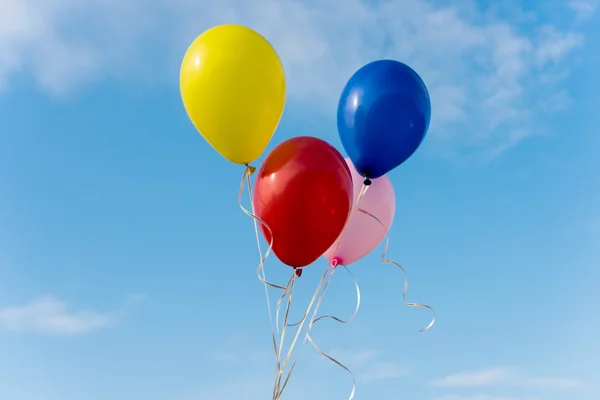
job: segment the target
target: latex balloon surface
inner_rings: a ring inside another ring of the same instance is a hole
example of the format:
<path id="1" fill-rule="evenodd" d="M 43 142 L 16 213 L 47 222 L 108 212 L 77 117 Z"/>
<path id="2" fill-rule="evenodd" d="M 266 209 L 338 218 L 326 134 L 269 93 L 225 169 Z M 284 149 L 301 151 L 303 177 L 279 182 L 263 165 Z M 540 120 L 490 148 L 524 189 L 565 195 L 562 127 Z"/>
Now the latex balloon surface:
<path id="1" fill-rule="evenodd" d="M 275 50 L 264 37 L 249 28 L 238 25 L 220 25 L 205 31 L 190 45 L 182 61 L 180 73 L 180 92 L 188 116 L 201 135 L 224 157 L 233 163 L 244 164 L 256 160 L 263 152 L 274 134 L 283 112 L 286 93 L 286 84 L 283 66 Z"/>
<path id="2" fill-rule="evenodd" d="M 381 224 L 372 217 L 357 210 L 351 213 L 347 226 L 341 236 L 324 254 L 325 258 L 331 261 L 336 257 L 340 264 L 348 265 L 357 261 L 371 252 L 382 242 L 390 228 L 394 218 L 396 204 L 394 190 L 389 177 L 385 175 L 379 178 L 374 179 L 366 192 L 359 201 L 358 208 L 369 212 L 380 220 Z M 354 189 L 354 202 L 357 199 L 363 185 L 364 178 L 358 173 L 348 157 L 347 162 L 352 174 Z"/>
<path id="3" fill-rule="evenodd" d="M 343 157 L 333 146 L 318 138 L 304 136 L 290 139 L 282 143 L 271 151 L 258 171 L 255 184 L 254 199 L 255 213 L 271 228 L 273 240 L 273 252 L 284 264 L 294 267 L 303 267 L 310 264 L 320 257 L 338 237 L 347 220 L 352 205 L 353 187 L 351 174 Z M 262 231 L 267 241 L 272 240 L 268 230 L 262 227 Z"/>
<path id="4" fill-rule="evenodd" d="M 401 62 L 390 60 L 381 60 L 365 65 L 352 76 L 344 88 L 338 105 L 337 118 L 338 131 L 344 148 L 361 176 L 372 179 L 380 177 L 404 162 L 413 154 L 420 145 L 425 136 L 429 126 L 431 110 L 429 94 L 423 81 L 415 71 Z"/>

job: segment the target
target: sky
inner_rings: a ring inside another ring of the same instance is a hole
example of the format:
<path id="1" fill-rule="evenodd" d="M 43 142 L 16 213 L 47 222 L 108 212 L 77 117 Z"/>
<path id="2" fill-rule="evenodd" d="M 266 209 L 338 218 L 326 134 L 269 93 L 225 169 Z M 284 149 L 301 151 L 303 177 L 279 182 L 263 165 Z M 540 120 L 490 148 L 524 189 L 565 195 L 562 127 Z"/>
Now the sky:
<path id="1" fill-rule="evenodd" d="M 4 400 L 254 400 L 271 398 L 274 364 L 264 289 L 255 274 L 259 259 L 251 220 L 238 209 L 237 193 L 243 170 L 219 156 L 190 125 L 179 96 L 178 67 L 189 43 L 204 30 L 220 23 L 240 23 L 258 30 L 270 40 L 284 61 L 289 93 L 282 121 L 267 150 L 295 135 L 322 137 L 343 152 L 334 124 L 338 97 L 348 77 L 365 62 L 391 57 L 411 65 L 424 79 L 432 98 L 432 123 L 426 140 L 414 156 L 389 174 L 396 192 L 397 207 L 388 256 L 402 263 L 411 277 L 407 300 L 429 303 L 439 316 L 431 331 L 417 332 L 430 321 L 427 310 L 404 307 L 401 300 L 402 273 L 379 260 L 379 250 L 350 267 L 361 286 L 362 302 L 358 317 L 346 326 L 324 320 L 311 331 L 319 346 L 352 369 L 357 381 L 356 399 L 467 400 L 595 400 L 600 399 L 600 168 L 597 162 L 600 122 L 597 106 L 600 31 L 595 0 L 502 1 L 360 0 L 333 1 L 152 0 L 0 0 L 0 398 Z M 347 400 L 352 386 L 350 376 L 307 345 L 298 345 L 298 365 L 281 400 Z M 356 299 L 351 279 L 337 272 L 320 309 L 346 318 L 352 312 Z M 307 268 L 297 284 L 291 318 L 299 319 L 327 264 L 323 258 Z M 271 256 L 265 266 L 269 279 L 283 284 L 291 271 Z"/>

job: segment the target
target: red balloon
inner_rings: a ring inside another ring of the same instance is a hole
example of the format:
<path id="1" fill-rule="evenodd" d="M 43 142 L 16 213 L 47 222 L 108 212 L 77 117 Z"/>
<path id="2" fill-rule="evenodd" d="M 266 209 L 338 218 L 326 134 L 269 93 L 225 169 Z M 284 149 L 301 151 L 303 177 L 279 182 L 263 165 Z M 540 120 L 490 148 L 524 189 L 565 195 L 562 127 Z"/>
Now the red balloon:
<path id="1" fill-rule="evenodd" d="M 299 268 L 310 264 L 319 258 L 337 239 L 346 223 L 353 205 L 353 185 L 351 173 L 343 157 L 333 146 L 318 138 L 302 136 L 290 139 L 276 146 L 266 158 L 258 171 L 255 185 L 254 202 L 256 213 L 270 228 L 273 236 L 273 251 L 280 261 L 289 266 Z M 269 243 L 271 236 L 268 229 L 262 227 L 263 234 Z"/>

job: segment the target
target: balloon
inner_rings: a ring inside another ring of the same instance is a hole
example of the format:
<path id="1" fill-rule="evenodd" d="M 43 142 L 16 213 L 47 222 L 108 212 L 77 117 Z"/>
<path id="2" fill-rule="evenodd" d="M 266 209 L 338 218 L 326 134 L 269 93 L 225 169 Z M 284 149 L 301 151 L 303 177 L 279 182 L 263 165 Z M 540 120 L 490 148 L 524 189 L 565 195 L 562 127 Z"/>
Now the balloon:
<path id="1" fill-rule="evenodd" d="M 267 40 L 255 31 L 243 26 L 230 24 L 213 27 L 201 34 L 189 47 L 182 61 L 180 73 L 180 90 L 185 109 L 191 121 L 208 143 L 224 157 L 233 163 L 244 164 L 256 160 L 263 152 L 274 134 L 283 112 L 286 93 L 286 84 L 283 66 L 275 50 Z"/>
<path id="2" fill-rule="evenodd" d="M 331 261 L 335 258 L 339 264 L 348 265 L 357 261 L 375 249 L 385 237 L 391 226 L 395 212 L 395 196 L 393 187 L 388 177 L 385 175 L 379 178 L 374 179 L 366 192 L 359 201 L 358 208 L 370 213 L 382 222 L 381 224 L 368 215 L 356 210 L 352 213 L 342 235 L 324 254 L 325 258 Z M 363 185 L 364 178 L 357 171 L 348 157 L 346 161 L 351 171 L 354 187 L 354 201 L 355 203 Z"/>
<path id="3" fill-rule="evenodd" d="M 265 159 L 258 172 L 255 185 L 254 203 L 256 215 L 268 225 L 272 233 L 273 241 L 273 252 L 284 264 L 296 268 L 304 267 L 319 258 L 323 253 L 337 238 L 345 225 L 352 206 L 353 187 L 351 173 L 341 154 L 332 146 L 321 139 L 303 136 L 290 139 L 277 146 Z M 271 235 L 263 225 L 262 230 L 266 240 L 270 243 Z"/>
<path id="4" fill-rule="evenodd" d="M 382 176 L 407 160 L 418 148 L 425 136 L 429 126 L 431 110 L 429 95 L 425 84 L 416 72 L 408 66 L 400 62 L 391 60 L 379 60 L 363 66 L 351 77 L 342 92 L 337 111 L 337 122 L 339 134 L 344 148 L 361 176 L 372 179 Z"/>

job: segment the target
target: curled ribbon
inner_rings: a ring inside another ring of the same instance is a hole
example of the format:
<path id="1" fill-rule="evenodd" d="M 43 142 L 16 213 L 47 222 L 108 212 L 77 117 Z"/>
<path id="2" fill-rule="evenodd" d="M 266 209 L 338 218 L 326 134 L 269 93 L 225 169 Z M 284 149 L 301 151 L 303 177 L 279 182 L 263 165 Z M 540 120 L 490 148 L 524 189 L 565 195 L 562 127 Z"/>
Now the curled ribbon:
<path id="1" fill-rule="evenodd" d="M 367 191 L 371 183 L 371 181 L 365 178 L 365 182 L 361 188 L 348 217 L 348 218 L 337 241 L 337 244 L 334 250 L 333 254 L 336 254 L 339 247 L 345 234 L 346 228 L 349 222 L 352 215 L 358 208 L 358 204 L 361 199 Z M 314 310 L 307 332 L 306 340 L 315 321 L 315 318 L 322 299 L 324 296 L 327 289 L 328 285 L 331 280 L 333 274 L 332 270 L 332 274 L 327 282 L 321 294 L 320 299 Z M 339 259 L 335 257 L 329 262 L 326 272 L 331 267 L 333 267 L 333 271 L 338 265 Z M 352 276 L 353 280 L 355 278 Z"/>
<path id="2" fill-rule="evenodd" d="M 313 325 L 319 321 L 326 319 L 331 319 L 339 323 L 345 324 L 353 320 L 356 316 L 360 308 L 361 301 L 360 288 L 357 281 L 349 269 L 344 265 L 338 263 L 337 259 L 333 258 L 332 263 L 333 269 L 330 274 L 327 282 L 315 307 L 315 313 L 314 313 L 310 323 L 306 338 L 311 344 L 320 354 L 340 367 L 349 373 L 352 379 L 353 384 L 349 399 L 349 400 L 353 400 L 356 389 L 356 380 L 352 371 L 346 366 L 322 350 L 316 343 L 310 335 L 310 331 Z M 314 318 L 326 291 L 327 287 L 335 272 L 339 266 L 343 267 L 350 276 L 356 288 L 357 300 L 354 312 L 348 320 L 343 320 L 336 316 L 332 315 L 324 315 Z"/>
<path id="3" fill-rule="evenodd" d="M 259 252 L 260 260 L 257 270 L 257 275 L 259 279 L 264 285 L 269 317 L 271 331 L 272 343 L 276 358 L 276 383 L 273 396 L 275 399 L 275 392 L 277 388 L 277 381 L 280 375 L 280 350 L 277 344 L 273 322 L 270 299 L 268 291 L 269 287 L 284 291 L 278 303 L 278 307 L 282 300 L 293 288 L 293 281 L 291 278 L 285 287 L 267 281 L 264 266 L 266 260 L 270 254 L 273 246 L 273 236 L 271 235 L 268 248 L 264 255 L 263 255 L 260 243 L 260 238 L 258 230 L 258 222 L 271 233 L 270 227 L 262 219 L 255 215 L 255 211 L 253 199 L 253 191 L 250 177 L 255 172 L 256 168 L 247 164 L 240 184 L 238 195 L 238 202 L 241 209 L 244 213 L 253 219 L 257 246 Z M 247 210 L 243 205 L 242 200 L 245 185 L 247 188 L 252 211 Z"/>
<path id="4" fill-rule="evenodd" d="M 353 373 L 344 365 L 321 350 L 310 335 L 311 330 L 313 325 L 320 320 L 328 318 L 341 323 L 345 323 L 349 322 L 357 315 L 360 305 L 360 292 L 358 284 L 353 276 L 347 267 L 342 265 L 350 275 L 356 285 L 357 293 L 357 306 L 353 315 L 346 321 L 344 321 L 334 316 L 324 316 L 316 317 L 320 305 L 339 260 L 334 258 L 330 264 L 334 269 L 331 273 L 327 282 L 324 287 L 322 292 L 316 305 L 308 328 L 305 340 L 308 340 L 319 353 L 345 370 L 350 374 L 353 380 L 353 387 L 350 395 L 349 400 L 353 400 L 356 387 L 356 382 Z M 383 263 L 390 263 L 398 267 L 404 273 L 405 277 L 404 287 L 402 296 L 403 302 L 407 307 L 421 307 L 429 309 L 433 313 L 433 317 L 430 323 L 424 328 L 419 330 L 420 332 L 428 330 L 433 326 L 436 320 L 436 315 L 433 308 L 423 303 L 413 303 L 405 301 L 408 288 L 408 278 L 405 269 L 398 263 L 392 260 L 385 258 L 389 247 L 389 233 L 383 223 L 374 215 L 358 207 L 358 203 L 368 189 L 371 183 L 368 179 L 366 179 L 356 200 L 350 215 L 350 217 L 355 210 L 366 214 L 377 221 L 385 231 L 386 235 L 386 244 L 381 259 Z M 345 232 L 345 226 L 334 252 L 336 253 Z"/>
<path id="5" fill-rule="evenodd" d="M 402 300 L 405 306 L 410 307 L 420 307 L 428 309 L 433 313 L 432 319 L 428 325 L 424 328 L 420 329 L 419 332 L 423 332 L 428 330 L 435 324 L 436 318 L 436 314 L 434 309 L 428 305 L 423 303 L 414 303 L 406 301 L 406 296 L 408 288 L 408 277 L 405 269 L 397 262 L 393 260 L 385 258 L 389 247 L 389 233 L 382 221 L 378 218 L 372 214 L 365 210 L 359 208 L 358 211 L 363 213 L 367 215 L 377 221 L 385 231 L 385 237 L 386 243 L 381 258 L 381 263 L 389 263 L 394 265 L 400 269 L 403 273 L 405 277 L 403 291 L 402 296 Z"/>
<path id="6" fill-rule="evenodd" d="M 354 277 L 344 265 L 344 267 L 351 276 L 356 286 L 358 299 L 356 311 L 348 321 L 344 321 L 334 316 L 328 316 L 316 317 L 320 305 L 335 270 L 338 265 L 338 260 L 334 258 L 329 263 L 308 307 L 307 308 L 303 317 L 299 322 L 287 326 L 299 326 L 296 336 L 293 342 L 292 347 L 294 346 L 315 300 L 319 297 L 308 326 L 304 343 L 307 339 L 319 353 L 345 370 L 351 375 L 353 382 L 353 386 L 349 400 L 353 399 L 356 387 L 356 383 L 354 375 L 350 369 L 334 358 L 322 351 L 312 338 L 310 332 L 315 322 L 324 319 L 329 318 L 341 323 L 346 323 L 353 319 L 356 315 L 360 306 L 360 290 Z M 334 252 L 337 252 L 351 216 L 357 208 L 358 203 L 368 189 L 371 182 L 366 179 L 350 212 L 350 214 L 343 228 Z M 329 272 L 329 278 L 323 287 L 323 284 Z M 321 292 L 321 285 L 323 288 Z"/>
<path id="7" fill-rule="evenodd" d="M 266 286 L 281 290 L 285 290 L 288 288 L 267 281 L 264 266 L 266 260 L 272 251 L 273 243 L 273 239 L 272 230 L 264 220 L 255 215 L 255 210 L 253 200 L 253 191 L 250 176 L 255 172 L 256 168 L 246 164 L 246 168 L 243 175 L 238 194 L 238 202 L 241 209 L 244 213 L 253 219 L 257 244 L 261 258 L 257 271 L 260 280 Z M 268 230 L 271 237 L 268 248 L 264 255 L 262 253 L 260 243 L 260 238 L 258 230 L 258 223 L 260 223 L 264 228 Z M 246 184 L 250 199 L 252 212 L 249 211 L 243 206 L 242 201 L 243 191 Z"/>
<path id="8" fill-rule="evenodd" d="M 328 265 L 301 320 L 296 323 L 288 323 L 289 314 L 292 302 L 294 285 L 296 277 L 300 275 L 301 271 L 294 270 L 286 286 L 278 285 L 267 281 L 264 269 L 264 264 L 272 249 L 273 243 L 273 238 L 271 229 L 265 222 L 254 214 L 254 209 L 252 187 L 250 177 L 255 171 L 254 167 L 246 165 L 239 192 L 238 201 L 243 212 L 253 218 L 258 249 L 261 258 L 257 271 L 258 278 L 264 284 L 268 306 L 273 345 L 276 356 L 276 380 L 273 392 L 273 400 L 280 400 L 280 399 L 296 365 L 296 361 L 293 362 L 284 380 L 283 373 L 290 359 L 302 328 L 307 319 L 311 309 L 315 305 L 314 311 L 309 323 L 305 339 L 323 356 L 348 372 L 352 377 L 353 385 L 349 400 L 353 400 L 356 388 L 356 380 L 351 370 L 340 362 L 323 351 L 310 335 L 310 331 L 316 322 L 326 319 L 331 319 L 339 323 L 346 323 L 355 318 L 360 307 L 360 291 L 357 281 L 347 267 L 338 263 L 338 259 L 333 259 Z M 355 285 L 357 293 L 357 304 L 353 315 L 346 321 L 332 315 L 316 316 L 321 303 L 337 266 L 342 266 L 349 274 Z M 277 302 L 276 313 L 276 328 L 279 333 L 279 319 L 281 308 L 287 296 L 287 304 L 285 310 L 285 314 L 278 346 L 273 327 L 271 306 L 268 291 L 268 286 L 284 291 Z M 288 327 L 299 326 L 283 363 L 281 361 L 281 352 Z M 364 210 L 358 208 L 358 203 L 369 187 L 370 181 L 366 180 L 349 215 L 356 211 L 362 212 L 373 218 L 385 229 L 385 227 L 378 218 Z M 268 249 L 263 257 L 258 230 L 258 223 L 268 230 L 271 238 Z M 409 279 L 405 278 L 403 301 L 406 306 L 415 307 L 424 307 L 430 309 L 434 314 L 433 319 L 428 326 L 420 331 L 428 330 L 435 323 L 435 312 L 432 308 L 425 304 L 405 302 Z M 243 185 L 247 185 L 248 192 L 252 207 L 252 212 L 248 211 L 242 204 Z M 389 237 L 386 229 L 386 245 L 382 257 L 382 262 L 391 263 L 400 268 L 406 276 L 406 272 L 402 266 L 394 261 L 385 258 L 389 245 Z M 337 247 L 341 243 L 348 221 L 341 232 Z"/>
<path id="9" fill-rule="evenodd" d="M 264 284 L 271 327 L 271 335 L 276 358 L 276 378 L 273 393 L 273 400 L 279 400 L 291 376 L 296 364 L 296 360 L 292 365 L 282 385 L 283 372 L 291 357 L 292 352 L 302 327 L 315 300 L 326 275 L 325 273 L 302 320 L 299 322 L 300 326 L 283 363 L 281 363 L 281 350 L 283 346 L 287 328 L 292 325 L 287 323 L 292 301 L 295 278 L 299 275 L 295 269 L 286 286 L 279 285 L 267 281 L 264 266 L 266 260 L 272 251 L 273 243 L 273 238 L 272 231 L 266 222 L 256 215 L 253 200 L 253 191 L 250 176 L 256 171 L 255 167 L 246 164 L 238 195 L 238 202 L 242 211 L 253 219 L 258 250 L 261 258 L 257 271 L 258 278 Z M 279 332 L 279 316 L 282 305 L 286 297 L 288 298 L 285 313 L 284 321 L 278 346 L 272 319 L 272 313 L 268 291 L 269 287 L 284 291 L 277 302 L 276 313 L 276 324 L 277 332 Z M 258 231 L 258 223 L 268 230 L 270 238 L 268 249 L 263 256 L 260 244 L 260 237 Z M 242 201 L 244 186 L 246 186 L 250 200 L 252 212 L 249 211 L 243 206 Z"/>
<path id="10" fill-rule="evenodd" d="M 288 323 L 284 321 L 283 327 L 298 327 L 296 333 L 284 362 L 279 370 L 280 378 L 286 365 L 289 361 L 293 350 L 298 340 L 300 334 L 314 303 L 321 292 L 320 299 L 322 299 L 325 292 L 327 284 L 331 279 L 331 275 L 324 287 L 323 285 L 331 267 L 334 271 L 337 263 L 332 260 L 328 265 L 301 320 L 295 323 Z M 315 318 L 318 308 L 316 304 L 314 312 L 308 327 L 305 339 L 310 341 L 312 345 L 316 348 L 318 352 L 344 369 L 351 374 L 354 382 L 355 382 L 352 372 L 345 366 L 322 351 L 315 343 L 309 335 L 312 325 L 316 322 Z M 350 216 L 354 211 L 359 201 L 366 192 L 371 181 L 366 181 L 361 189 L 353 207 L 350 212 Z M 290 377 L 296 362 L 295 360 L 281 388 L 278 396 L 273 400 L 279 400 L 282 393 Z M 346 229 L 349 219 L 349 217 L 344 226 L 340 235 L 340 240 L 337 245 L 339 247 L 340 243 Z M 354 397 L 355 383 L 354 385 L 350 399 Z M 278 305 L 277 315 L 279 314 L 280 305 Z M 280 386 L 281 378 L 278 382 Z M 336 318 L 341 322 L 340 318 Z M 320 290 L 323 286 L 323 291 Z M 277 321 L 280 319 L 277 316 Z M 327 316 L 334 319 L 332 316 Z"/>
<path id="11" fill-rule="evenodd" d="M 298 326 L 297 330 L 284 361 L 279 370 L 279 377 L 276 386 L 278 392 L 274 399 L 275 400 L 279 400 L 290 378 L 296 364 L 296 359 L 293 363 L 282 385 L 281 382 L 283 378 L 283 372 L 286 366 L 291 359 L 292 353 L 298 339 L 303 326 L 307 319 L 311 309 L 316 300 L 322 286 L 326 278 L 329 271 L 329 265 L 319 283 L 303 316 L 298 323 L 287 323 L 289 307 L 289 301 L 284 319 L 282 331 L 282 336 L 281 343 L 283 343 L 283 338 L 284 334 L 283 330 L 287 328 L 287 327 Z M 294 281 L 296 276 L 294 272 L 292 278 Z"/>

